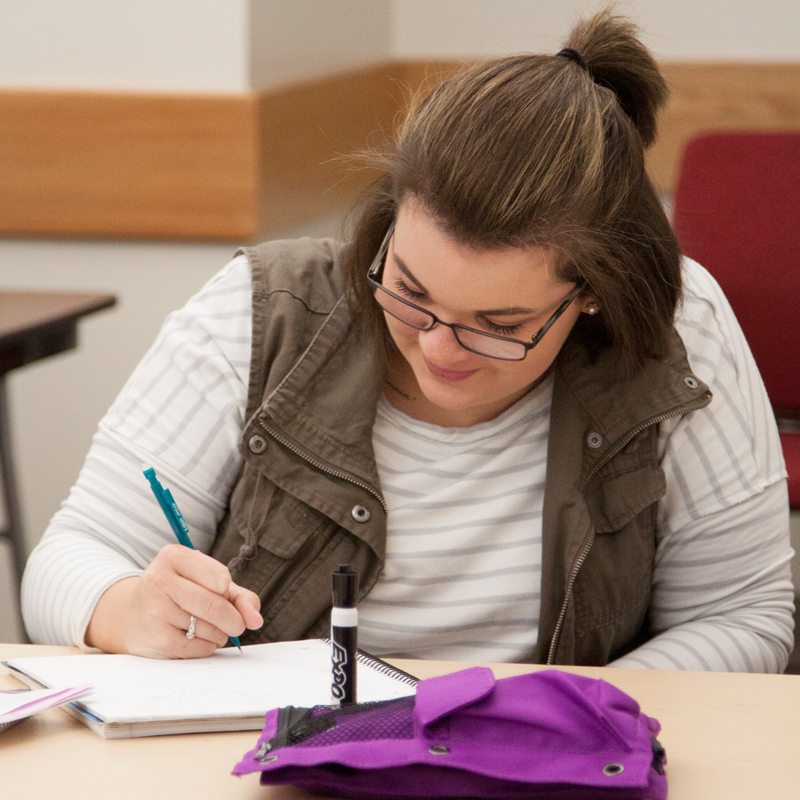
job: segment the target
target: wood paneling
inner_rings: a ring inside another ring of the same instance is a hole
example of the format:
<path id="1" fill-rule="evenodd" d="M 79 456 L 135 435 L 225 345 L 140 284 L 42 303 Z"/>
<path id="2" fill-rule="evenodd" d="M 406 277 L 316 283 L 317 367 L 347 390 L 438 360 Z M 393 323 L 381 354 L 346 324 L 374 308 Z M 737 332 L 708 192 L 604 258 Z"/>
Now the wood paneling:
<path id="1" fill-rule="evenodd" d="M 261 226 L 264 233 L 348 206 L 366 184 L 378 176 L 374 170 L 361 167 L 351 156 L 372 146 L 380 146 L 392 133 L 399 119 L 399 109 L 403 106 L 402 65 L 391 63 L 262 94 L 259 106 L 261 173 Z"/>
<path id="2" fill-rule="evenodd" d="M 0 91 L 0 235 L 107 237 L 247 241 L 315 216 L 344 208 L 376 173 L 356 166 L 347 156 L 382 142 L 392 134 L 411 98 L 465 65 L 457 61 L 388 63 L 268 92 L 227 96 L 143 95 L 94 93 Z M 725 128 L 800 128 L 800 64 L 667 64 L 662 65 L 672 92 L 671 105 L 662 118 L 660 138 L 649 154 L 650 169 L 661 191 L 671 192 L 683 144 L 697 132 Z"/>
<path id="3" fill-rule="evenodd" d="M 0 232 L 7 235 L 24 235 L 199 239 L 252 238 L 257 229 L 257 102 L 254 96 L 227 97 L 0 91 Z"/>
<path id="4" fill-rule="evenodd" d="M 649 168 L 656 184 L 662 191 L 670 193 L 674 188 L 682 151 L 686 143 L 697 134 L 714 130 L 733 129 L 762 129 L 777 130 L 800 129 L 800 64 L 710 63 L 664 63 L 662 69 L 671 92 L 669 105 L 660 122 L 658 139 L 649 154 Z"/>

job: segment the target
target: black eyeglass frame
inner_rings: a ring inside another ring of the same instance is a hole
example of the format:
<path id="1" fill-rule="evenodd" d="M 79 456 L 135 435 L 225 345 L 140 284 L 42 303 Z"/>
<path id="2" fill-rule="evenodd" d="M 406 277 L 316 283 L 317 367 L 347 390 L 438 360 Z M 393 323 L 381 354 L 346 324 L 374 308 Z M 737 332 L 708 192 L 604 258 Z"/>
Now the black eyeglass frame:
<path id="1" fill-rule="evenodd" d="M 423 331 L 431 330 L 437 323 L 452 330 L 459 345 L 472 352 L 485 357 L 506 361 L 521 361 L 525 359 L 529 350 L 533 349 L 579 294 L 584 286 L 578 284 L 544 324 L 528 342 L 483 331 L 460 324 L 448 323 L 439 319 L 436 315 L 412 302 L 394 293 L 382 285 L 382 270 L 385 264 L 385 255 L 395 227 L 394 220 L 386 233 L 378 252 L 367 272 L 367 280 L 375 295 L 378 290 L 386 293 L 396 300 L 430 318 L 432 323 L 425 327 L 414 325 L 385 309 L 376 298 L 376 302 L 384 311 L 410 327 Z M 521 358 L 509 358 L 480 352 L 461 341 L 458 334 L 459 330 L 467 331 L 487 338 L 520 345 L 525 349 Z"/>

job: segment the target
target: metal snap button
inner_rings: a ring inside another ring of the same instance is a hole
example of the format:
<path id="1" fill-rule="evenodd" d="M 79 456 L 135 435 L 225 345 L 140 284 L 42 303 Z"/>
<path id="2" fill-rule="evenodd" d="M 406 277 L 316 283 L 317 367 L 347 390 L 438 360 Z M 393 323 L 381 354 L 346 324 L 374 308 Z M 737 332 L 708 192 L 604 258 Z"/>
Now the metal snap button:
<path id="1" fill-rule="evenodd" d="M 429 748 L 429 753 L 437 755 L 445 754 L 449 754 L 451 752 L 447 746 L 439 745 L 434 745 Z"/>
<path id="2" fill-rule="evenodd" d="M 601 447 L 603 443 L 603 437 L 599 433 L 595 432 L 590 432 L 587 437 L 587 445 L 593 449 L 597 449 Z"/>
<path id="3" fill-rule="evenodd" d="M 266 439 L 260 435 L 253 435 L 249 440 L 248 445 L 251 452 L 258 454 L 263 453 L 267 446 Z"/>
<path id="4" fill-rule="evenodd" d="M 684 383 L 688 388 L 693 389 L 697 389 L 699 386 L 699 382 L 692 376 L 686 376 L 684 379 Z"/>
<path id="5" fill-rule="evenodd" d="M 604 775 L 609 776 L 615 776 L 621 774 L 624 770 L 624 765 L 617 763 L 611 763 L 604 766 L 602 771 Z"/>
<path id="6" fill-rule="evenodd" d="M 357 505 L 352 508 L 351 513 L 354 520 L 360 523 L 364 523 L 368 521 L 371 516 L 371 512 L 366 508 L 360 505 Z"/>

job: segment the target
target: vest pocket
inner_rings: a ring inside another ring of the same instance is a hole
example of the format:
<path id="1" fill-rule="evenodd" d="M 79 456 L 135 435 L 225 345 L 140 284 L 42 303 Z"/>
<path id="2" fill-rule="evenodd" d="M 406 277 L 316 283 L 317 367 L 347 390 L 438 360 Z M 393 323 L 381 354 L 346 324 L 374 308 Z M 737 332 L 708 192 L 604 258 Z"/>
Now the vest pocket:
<path id="1" fill-rule="evenodd" d="M 229 521 L 220 537 L 220 554 L 235 555 L 228 563 L 235 581 L 258 594 L 261 599 L 265 626 L 259 631 L 245 633 L 242 640 L 249 643 L 285 638 L 290 631 L 291 638 L 300 638 L 311 623 L 318 618 L 330 604 L 330 569 L 326 577 L 327 584 L 325 592 L 309 592 L 306 586 L 318 563 L 330 549 L 339 529 L 335 522 L 278 487 L 260 471 L 246 467 L 231 497 Z M 319 594 L 319 609 L 312 609 L 317 600 Z M 302 603 L 292 602 L 299 597 L 303 598 Z M 281 609 L 280 620 L 275 619 Z"/>
<path id="2" fill-rule="evenodd" d="M 662 469 L 656 464 L 649 464 L 642 467 L 597 478 L 587 487 L 586 499 L 591 519 L 597 534 L 602 534 L 620 530 L 645 509 L 662 498 L 666 491 L 666 482 Z"/>
<path id="3" fill-rule="evenodd" d="M 276 486 L 271 480 L 258 470 L 246 468 L 231 497 L 229 525 L 223 536 L 228 542 L 227 553 L 234 546 L 233 539 L 238 543 L 238 556 L 228 564 L 235 572 L 234 579 L 259 593 L 264 586 L 257 585 L 268 579 L 288 561 L 294 559 L 309 539 L 324 532 L 332 522 L 291 495 Z"/>
<path id="4" fill-rule="evenodd" d="M 326 527 L 336 527 L 332 521 L 287 493 L 277 488 L 273 494 L 268 512 L 269 520 L 266 513 L 260 521 L 257 531 L 257 543 L 259 547 L 282 559 L 292 559 L 309 538 L 316 535 L 324 534 Z"/>

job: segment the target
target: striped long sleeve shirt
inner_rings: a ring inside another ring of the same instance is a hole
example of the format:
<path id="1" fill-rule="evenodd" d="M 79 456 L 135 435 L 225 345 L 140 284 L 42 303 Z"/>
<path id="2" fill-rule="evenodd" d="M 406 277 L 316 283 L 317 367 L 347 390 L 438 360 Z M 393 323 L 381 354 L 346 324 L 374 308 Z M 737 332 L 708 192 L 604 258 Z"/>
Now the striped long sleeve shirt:
<path id="1" fill-rule="evenodd" d="M 675 320 L 695 374 L 710 386 L 715 398 L 708 408 L 660 425 L 660 457 L 668 489 L 658 508 L 657 548 L 650 618 L 655 637 L 614 664 L 629 667 L 781 672 L 791 650 L 793 597 L 785 472 L 776 428 L 763 385 L 733 313 L 715 281 L 699 264 L 684 262 L 685 298 Z M 238 256 L 168 321 L 100 425 L 78 480 L 30 558 L 23 584 L 22 603 L 27 628 L 34 642 L 81 645 L 91 614 L 102 593 L 114 582 L 141 572 L 172 536 L 141 474 L 141 462 L 151 463 L 179 502 L 198 550 L 209 552 L 241 463 L 237 445 L 244 421 L 250 360 L 252 291 L 247 260 Z M 541 573 L 541 514 L 552 384 L 548 380 L 495 420 L 469 429 L 442 429 L 412 420 L 382 400 L 373 436 L 381 483 L 389 508 L 386 570 L 361 607 L 360 643 L 379 654 L 494 661 L 512 660 L 536 641 Z"/>

